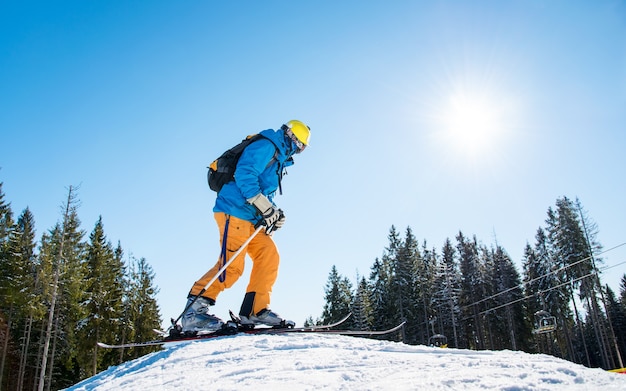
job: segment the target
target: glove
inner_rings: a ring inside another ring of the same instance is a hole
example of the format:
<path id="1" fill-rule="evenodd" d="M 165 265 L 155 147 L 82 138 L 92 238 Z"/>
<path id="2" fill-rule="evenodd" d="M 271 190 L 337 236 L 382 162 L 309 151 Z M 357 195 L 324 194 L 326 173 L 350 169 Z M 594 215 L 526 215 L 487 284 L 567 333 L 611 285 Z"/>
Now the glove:
<path id="1" fill-rule="evenodd" d="M 282 210 L 280 209 L 279 208 L 277 212 L 279 216 L 277 220 L 270 226 L 266 226 L 265 231 L 266 235 L 271 235 L 277 230 L 283 226 L 285 221 L 285 216 Z"/>
<path id="2" fill-rule="evenodd" d="M 279 214 L 279 219 L 274 223 L 274 227 L 273 231 L 275 231 L 279 229 L 284 225 L 286 217 L 281 209 L 278 210 Z"/>
<path id="3" fill-rule="evenodd" d="M 266 226 L 266 230 L 271 227 L 280 220 L 282 214 L 280 210 L 276 208 L 274 204 L 264 195 L 260 193 L 255 196 L 251 198 L 247 199 L 247 202 L 253 205 L 260 213 L 263 219 L 264 225 Z"/>

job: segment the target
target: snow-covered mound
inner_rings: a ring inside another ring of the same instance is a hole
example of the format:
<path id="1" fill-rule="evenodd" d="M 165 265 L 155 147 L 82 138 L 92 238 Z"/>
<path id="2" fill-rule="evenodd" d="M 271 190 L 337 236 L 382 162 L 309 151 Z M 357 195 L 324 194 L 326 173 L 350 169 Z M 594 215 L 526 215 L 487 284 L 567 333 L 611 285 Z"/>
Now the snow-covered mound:
<path id="1" fill-rule="evenodd" d="M 435 348 L 335 335 L 291 334 L 287 335 L 238 335 L 176 345 L 109 369 L 70 388 L 70 390 L 194 390 L 321 390 L 465 390 L 482 389 L 505 390 L 626 390 L 626 376 L 589 368 L 546 355 L 507 351 L 493 352 Z"/>

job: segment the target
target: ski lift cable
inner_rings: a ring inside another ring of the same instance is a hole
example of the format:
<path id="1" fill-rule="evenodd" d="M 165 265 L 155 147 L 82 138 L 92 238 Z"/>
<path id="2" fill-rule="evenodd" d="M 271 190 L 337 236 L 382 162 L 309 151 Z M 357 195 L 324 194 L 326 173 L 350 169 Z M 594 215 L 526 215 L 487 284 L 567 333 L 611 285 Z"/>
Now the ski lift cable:
<path id="1" fill-rule="evenodd" d="M 551 288 L 539 291 L 535 293 L 513 301 L 500 305 L 496 307 L 479 312 L 479 315 L 494 311 L 499 309 L 521 301 L 529 299 L 536 296 L 559 288 L 579 281 L 597 274 L 600 272 L 598 271 L 593 271 L 585 275 L 560 284 Z M 603 270 L 606 270 L 624 264 L 626 264 L 626 260 L 615 265 L 608 267 Z"/>
<path id="2" fill-rule="evenodd" d="M 480 300 L 462 307 L 465 308 L 482 303 L 483 302 L 494 298 L 498 296 L 520 288 L 551 275 L 567 269 L 592 258 L 595 256 L 598 256 L 614 250 L 625 245 L 626 245 L 626 242 L 620 244 L 609 249 L 603 251 L 594 255 L 589 256 L 571 264 L 563 266 L 555 270 L 553 270 L 543 275 L 534 278 L 519 285 L 512 287 Z M 607 268 L 602 270 L 609 269 Z M 531 295 L 530 297 L 535 296 Z M 615 265 L 614 267 L 619 265 Z"/>
<path id="3" fill-rule="evenodd" d="M 600 271 L 603 272 L 610 269 L 620 266 L 624 264 L 626 264 L 626 261 L 623 261 L 621 262 L 611 266 L 605 266 L 600 268 Z"/>
<path id="4" fill-rule="evenodd" d="M 562 283 L 557 286 L 537 292 L 501 305 L 479 312 L 478 315 L 485 314 L 503 308 L 521 301 L 523 301 L 544 293 L 557 289 L 561 287 L 581 280 L 597 274 L 597 272 L 590 272 L 590 273 L 575 279 Z"/>
<path id="5" fill-rule="evenodd" d="M 600 273 L 606 270 L 620 266 L 626 263 L 626 261 L 623 261 L 616 264 L 609 266 L 604 267 L 600 270 L 591 272 L 583 276 L 568 281 L 560 284 L 551 288 L 542 290 L 537 292 L 509 302 L 496 306 L 496 307 L 481 311 L 476 315 L 481 315 L 486 314 L 522 301 L 524 301 L 545 293 L 582 280 L 592 276 Z M 488 299 L 483 299 L 475 303 L 461 307 L 459 308 L 464 309 Z M 462 320 L 466 320 L 472 318 L 474 315 L 463 318 Z M 494 297 L 498 295 L 507 292 L 505 291 L 490 297 Z M 506 291 L 509 291 L 518 287 L 513 288 Z M 613 248 L 614 249 L 620 247 L 618 246 Z M 426 322 L 422 322 L 423 325 Z"/>
<path id="6" fill-rule="evenodd" d="M 537 296 L 561 287 L 581 280 L 619 266 L 626 264 L 626 260 L 610 266 L 607 266 L 600 268 L 585 275 L 550 288 L 543 290 L 537 292 L 492 308 L 479 312 L 478 315 L 480 315 L 503 308 L 521 301 L 527 300 Z M 592 258 L 592 256 L 580 260 L 572 264 L 564 266 L 556 270 L 547 273 L 541 276 L 534 278 L 519 285 L 508 289 L 473 303 L 458 308 L 460 309 L 464 309 L 496 297 L 500 295 L 522 287 L 543 278 L 576 265 L 577 264 Z M 625 242 L 594 255 L 597 256 L 609 252 L 626 245 L 626 241 Z M 472 317 L 465 317 L 464 320 Z"/>

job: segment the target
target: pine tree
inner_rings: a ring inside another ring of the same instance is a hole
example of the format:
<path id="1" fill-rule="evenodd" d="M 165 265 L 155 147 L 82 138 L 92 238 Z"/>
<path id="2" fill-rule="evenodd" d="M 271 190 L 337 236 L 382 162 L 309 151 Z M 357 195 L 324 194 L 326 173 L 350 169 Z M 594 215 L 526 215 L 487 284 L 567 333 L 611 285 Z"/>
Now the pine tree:
<path id="1" fill-rule="evenodd" d="M 7 244 L 10 262 L 13 266 L 13 287 L 15 295 L 13 299 L 17 309 L 17 320 L 14 331 L 14 339 L 20 341 L 20 357 L 16 388 L 21 389 L 26 387 L 25 380 L 34 378 L 34 373 L 27 374 L 27 367 L 33 364 L 28 360 L 31 349 L 31 342 L 33 334 L 33 322 L 42 318 L 44 310 L 38 290 L 36 277 L 37 269 L 37 257 L 35 251 L 36 246 L 35 237 L 35 227 L 34 217 L 27 207 L 20 216 Z"/>
<path id="2" fill-rule="evenodd" d="M 10 342 L 10 332 L 12 325 L 12 314 L 14 310 L 12 302 L 13 292 L 12 286 L 13 266 L 9 258 L 8 241 L 14 225 L 12 211 L 9 203 L 6 203 L 4 199 L 5 195 L 2 189 L 3 182 L 0 182 L 0 297 L 4 298 L 0 305 L 0 348 L 2 349 L 0 353 L 0 387 L 1 389 L 6 377 L 5 372 L 6 364 L 9 359 Z"/>
<path id="3" fill-rule="evenodd" d="M 350 312 L 350 306 L 353 301 L 352 292 L 352 287 L 350 282 L 347 278 L 340 275 L 333 264 L 325 289 L 325 303 L 322 318 L 322 323 L 332 323 L 340 320 Z"/>
<path id="4" fill-rule="evenodd" d="M 450 240 L 446 239 L 442 251 L 441 259 L 437 261 L 437 265 L 434 280 L 433 304 L 439 327 L 439 333 L 448 337 L 449 345 L 453 347 L 459 347 L 459 335 L 460 313 L 459 303 L 460 299 L 460 275 L 458 267 L 458 262 L 455 255 L 455 249 Z M 430 253 L 424 252 L 424 258 L 428 258 Z M 435 260 L 435 251 L 433 250 L 432 255 Z"/>
<path id="5" fill-rule="evenodd" d="M 407 321 L 403 331 L 403 339 L 405 343 L 415 344 L 423 340 L 423 332 L 428 327 L 419 327 L 426 324 L 423 315 L 427 315 L 430 309 L 430 293 L 432 281 L 431 272 L 422 259 L 418 247 L 418 243 L 410 227 L 407 227 L 405 236 L 396 252 L 394 263 L 394 279 L 392 292 L 396 298 L 397 313 L 399 317 L 398 321 Z M 390 318 L 395 320 L 391 313 Z"/>
<path id="6" fill-rule="evenodd" d="M 600 348 L 600 357 L 603 368 L 612 368 L 616 366 L 615 352 L 611 345 L 611 333 L 606 318 L 599 304 L 601 293 L 601 287 L 597 279 L 597 270 L 594 259 L 593 250 L 599 246 L 593 239 L 595 233 L 590 230 L 584 230 L 582 219 L 587 219 L 582 212 L 581 202 L 574 203 L 566 197 L 557 199 L 556 206 L 556 211 L 549 214 L 548 227 L 549 236 L 556 255 L 563 263 L 567 279 L 571 283 L 570 298 L 572 306 L 577 314 L 577 320 L 579 333 L 575 338 L 583 339 L 582 344 L 591 343 L 583 332 L 580 319 L 576 305 L 575 290 L 577 289 L 589 316 L 596 341 L 592 345 Z M 572 339 L 569 343 L 570 354 L 574 355 Z M 586 363 L 589 364 L 589 356 Z M 592 224 L 588 224 L 590 229 Z"/>
<path id="7" fill-rule="evenodd" d="M 566 286 L 562 286 L 562 282 L 565 277 L 563 270 L 563 265 L 559 262 L 554 253 L 552 246 L 544 229 L 538 228 L 535 238 L 535 244 L 534 249 L 527 245 L 524 267 L 526 287 L 526 296 L 533 296 L 529 309 L 533 314 L 541 309 L 557 316 L 563 325 L 571 316 L 571 312 L 569 308 L 568 301 L 569 294 Z"/>
<path id="8" fill-rule="evenodd" d="M 132 338 L 139 340 L 148 340 L 153 338 L 154 334 L 153 329 L 159 326 L 162 322 L 160 311 L 156 298 L 159 290 L 154 284 L 155 273 L 145 258 L 136 259 L 132 258 L 130 265 L 130 281 L 129 288 L 127 292 L 127 306 L 126 313 L 128 317 L 126 321 L 129 325 L 133 332 Z M 124 353 L 126 359 L 134 359 L 148 352 L 158 350 L 158 347 L 132 349 Z"/>
<path id="9" fill-rule="evenodd" d="M 360 281 L 357 287 L 351 307 L 352 317 L 352 323 L 357 330 L 371 330 L 373 323 L 373 311 L 371 301 L 371 292 L 370 287 L 365 277 L 361 277 Z"/>
<path id="10" fill-rule="evenodd" d="M 425 239 L 422 244 L 422 252 L 418 251 L 416 244 L 410 252 L 413 259 L 412 266 L 413 303 L 411 313 L 412 317 L 407 319 L 408 323 L 406 327 L 409 334 L 409 343 L 428 344 L 432 335 L 440 332 L 443 325 L 442 320 L 438 317 L 442 314 L 438 311 L 436 300 L 437 291 L 436 280 L 438 261 L 437 255 L 435 250 L 429 250 Z M 405 240 L 405 247 L 407 242 L 411 242 L 409 232 Z M 437 330 L 435 330 L 435 325 L 438 325 Z"/>
<path id="11" fill-rule="evenodd" d="M 382 259 L 376 258 L 371 268 L 369 279 L 369 284 L 371 291 L 370 301 L 372 306 L 373 322 L 372 328 L 377 329 L 384 329 L 389 327 L 392 323 L 387 316 L 395 311 L 392 298 L 390 294 L 392 279 L 392 270 L 390 261 L 385 256 Z"/>
<path id="12" fill-rule="evenodd" d="M 559 248 L 554 244 L 559 241 L 558 234 L 559 219 L 557 212 L 550 206 L 547 211 L 546 226 L 538 232 L 535 248 L 545 280 L 541 283 L 545 286 L 538 297 L 542 306 L 548 307 L 544 309 L 556 318 L 557 330 L 562 332 L 556 332 L 553 340 L 546 344 L 547 352 L 558 357 L 565 358 L 580 363 L 586 362 L 584 356 L 588 357 L 588 353 L 583 353 L 583 356 L 578 356 L 574 351 L 572 342 L 573 338 L 572 330 L 576 330 L 582 336 L 582 320 L 575 301 L 571 307 L 570 302 L 573 294 L 572 287 L 568 282 L 572 280 L 568 277 L 568 266 L 559 252 Z"/>
<path id="13" fill-rule="evenodd" d="M 496 296 L 497 290 L 497 277 L 498 273 L 496 270 L 497 266 L 492 251 L 484 245 L 478 246 L 479 254 L 479 274 L 481 277 L 481 282 L 479 285 L 482 290 L 482 299 L 477 302 L 482 320 L 484 343 L 484 348 L 492 350 L 495 350 L 502 345 L 502 334 L 507 334 L 502 328 L 503 320 L 499 312 L 499 303 Z"/>
<path id="14" fill-rule="evenodd" d="M 392 327 L 403 321 L 404 311 L 401 306 L 407 296 L 406 287 L 398 283 L 398 267 L 402 241 L 399 234 L 394 226 L 392 226 L 388 235 L 389 243 L 385 250 L 381 259 L 377 258 L 372 268 L 370 275 L 370 280 L 372 288 L 372 300 L 374 319 L 374 329 L 384 329 Z M 405 274 L 404 269 L 399 273 Z M 408 278 L 404 274 L 401 278 Z"/>
<path id="15" fill-rule="evenodd" d="M 84 233 L 80 228 L 80 220 L 77 213 L 78 203 L 75 187 L 70 186 L 66 202 L 62 208 L 63 218 L 62 223 L 57 225 L 51 232 L 49 245 L 52 250 L 52 274 L 53 278 L 49 292 L 47 315 L 38 384 L 39 391 L 43 391 L 45 386 L 56 388 L 61 388 L 69 386 L 85 376 L 77 362 L 78 343 L 76 333 L 76 325 L 85 318 L 82 301 L 85 290 L 84 283 L 85 270 L 83 260 L 84 245 L 82 241 Z M 63 364 L 57 366 L 58 360 Z"/>
<path id="16" fill-rule="evenodd" d="M 8 241 L 9 235 L 12 230 L 14 222 L 13 223 L 12 211 L 10 205 L 10 203 L 6 203 L 4 199 L 5 195 L 2 188 L 4 182 L 0 182 L 0 251 L 7 241 Z"/>
<path id="17" fill-rule="evenodd" d="M 35 236 L 34 219 L 30 211 L 27 207 L 19 217 L 17 222 L 10 231 L 8 239 L 3 243 L 2 278 L 0 282 L 0 293 L 3 297 L 3 310 L 7 317 L 7 326 L 3 346 L 3 366 L 9 349 L 8 340 L 14 341 L 14 345 L 20 345 L 14 349 L 14 355 L 18 358 L 15 366 L 17 371 L 11 377 L 11 386 L 20 389 L 24 388 L 24 384 L 27 361 L 27 354 L 30 348 L 32 331 L 32 324 L 37 308 L 41 308 L 35 294 L 35 266 L 36 262 L 35 247 Z"/>
<path id="18" fill-rule="evenodd" d="M 556 201 L 556 224 L 552 223 L 548 227 L 553 246 L 557 256 L 563 263 L 567 267 L 566 272 L 568 279 L 572 280 L 575 287 L 580 287 L 580 292 L 583 299 L 594 295 L 594 290 L 592 285 L 587 277 L 593 269 L 591 259 L 592 255 L 590 251 L 591 246 L 585 237 L 577 212 L 574 205 L 566 196 Z"/>
<path id="19" fill-rule="evenodd" d="M 460 347 L 476 349 L 485 349 L 485 342 L 483 324 L 483 317 L 480 313 L 485 309 L 484 296 L 484 281 L 481 269 L 479 253 L 479 249 L 476 238 L 471 241 L 466 238 L 460 231 L 457 237 L 457 250 L 459 254 L 461 277 L 461 285 L 460 283 L 461 295 L 460 303 L 462 314 L 464 335 L 461 336 Z"/>
<path id="20" fill-rule="evenodd" d="M 32 389 L 38 389 L 38 385 L 40 378 L 40 371 L 43 360 L 43 352 L 46 341 L 45 331 L 49 322 L 49 307 L 54 289 L 56 275 L 54 271 L 57 264 L 58 254 L 58 239 L 61 235 L 61 227 L 58 223 L 54 228 L 42 234 L 38 250 L 37 284 L 43 309 L 43 313 L 41 317 L 35 324 L 33 328 L 39 332 L 34 341 L 38 346 L 35 358 L 36 363 L 35 367 L 37 372 L 33 379 L 34 385 Z"/>
<path id="21" fill-rule="evenodd" d="M 524 250 L 523 263 L 523 284 L 524 294 L 526 298 L 526 321 L 536 329 L 541 325 L 535 325 L 535 314 L 542 310 L 542 302 L 545 307 L 545 302 L 538 300 L 537 297 L 543 297 L 542 293 L 538 287 L 540 281 L 543 275 L 540 269 L 540 264 L 538 261 L 538 256 L 528 242 Z M 546 351 L 542 347 L 539 341 L 535 339 L 530 342 L 529 352 L 539 352 Z"/>
<path id="22" fill-rule="evenodd" d="M 602 334 L 602 346 L 605 351 L 607 368 L 624 367 L 623 355 L 620 352 L 618 345 L 617 336 L 613 327 L 612 321 L 608 307 L 608 301 L 600 279 L 600 273 L 598 265 L 603 263 L 603 259 L 596 255 L 601 253 L 603 247 L 596 238 L 599 231 L 597 225 L 589 216 L 588 212 L 584 209 L 580 200 L 577 197 L 573 206 L 578 213 L 580 218 L 580 224 L 588 250 L 588 261 L 590 269 L 590 273 L 588 281 L 588 289 L 593 293 L 589 296 L 591 305 L 597 321 L 600 321 L 600 326 L 598 332 Z M 603 328 L 600 319 L 607 318 Z M 602 308 L 599 307 L 601 302 Z"/>
<path id="23" fill-rule="evenodd" d="M 109 350 L 109 360 L 104 361 L 104 352 L 99 353 L 96 345 L 97 341 L 114 342 L 118 335 L 120 321 L 122 316 L 123 300 L 123 284 L 124 272 L 122 263 L 116 258 L 112 245 L 106 240 L 101 215 L 90 236 L 90 240 L 86 248 L 86 295 L 84 305 L 87 316 L 81 323 L 81 355 L 81 366 L 87 370 L 87 376 L 95 375 L 101 367 L 105 368 L 115 363 L 115 359 Z"/>
<path id="24" fill-rule="evenodd" d="M 495 286 L 496 295 L 495 300 L 498 310 L 498 318 L 502 320 L 494 325 L 499 328 L 500 343 L 497 349 L 524 350 L 529 346 L 530 334 L 530 326 L 525 317 L 526 310 L 523 300 L 524 295 L 521 286 L 521 278 L 512 261 L 504 249 L 498 245 L 495 250 L 490 251 L 494 262 L 493 275 Z"/>
<path id="25" fill-rule="evenodd" d="M 608 311 L 616 337 L 616 343 L 622 357 L 626 357 L 626 307 L 617 299 L 615 294 L 611 288 L 607 284 L 606 288 L 607 303 Z"/>
<path id="26" fill-rule="evenodd" d="M 122 297 L 120 305 L 120 318 L 117 322 L 117 328 L 115 335 L 114 341 L 123 344 L 127 342 L 127 338 L 129 334 L 129 329 L 131 325 L 128 315 L 129 313 L 129 299 L 128 295 L 130 283 L 129 271 L 123 260 L 124 251 L 119 240 L 114 251 L 114 263 L 118 264 L 123 273 L 119 282 L 122 293 Z M 117 355 L 117 359 L 111 356 L 111 360 L 113 364 L 120 364 L 124 362 L 124 349 L 120 349 Z"/>

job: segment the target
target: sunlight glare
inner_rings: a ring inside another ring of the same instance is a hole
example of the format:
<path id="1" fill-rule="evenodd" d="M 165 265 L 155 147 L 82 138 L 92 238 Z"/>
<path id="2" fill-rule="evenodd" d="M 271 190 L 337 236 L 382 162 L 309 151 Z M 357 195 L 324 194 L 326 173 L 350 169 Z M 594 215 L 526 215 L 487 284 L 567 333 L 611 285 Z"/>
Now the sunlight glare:
<path id="1" fill-rule="evenodd" d="M 484 153 L 489 153 L 494 144 L 501 126 L 500 114 L 497 103 L 483 95 L 464 92 L 459 92 L 450 96 L 447 107 L 443 111 L 444 133 L 447 144 L 454 147 L 457 151 L 476 157 Z"/>

